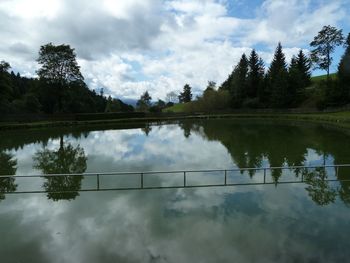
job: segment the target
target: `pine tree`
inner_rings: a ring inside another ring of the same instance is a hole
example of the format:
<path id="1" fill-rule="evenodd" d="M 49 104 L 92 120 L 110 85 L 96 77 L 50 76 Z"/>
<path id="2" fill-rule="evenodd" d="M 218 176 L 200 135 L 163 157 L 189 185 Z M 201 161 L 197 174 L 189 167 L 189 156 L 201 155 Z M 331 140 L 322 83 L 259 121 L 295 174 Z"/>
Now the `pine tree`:
<path id="1" fill-rule="evenodd" d="M 304 94 L 302 91 L 304 87 L 302 75 L 300 70 L 299 70 L 297 57 L 293 56 L 291 62 L 288 73 L 289 73 L 288 84 L 288 93 L 291 98 L 291 105 L 297 105 L 302 99 L 302 94 Z"/>
<path id="2" fill-rule="evenodd" d="M 297 57 L 297 66 L 301 74 L 302 74 L 303 84 L 304 87 L 307 87 L 311 85 L 311 60 L 304 54 L 302 50 L 300 50 Z"/>
<path id="3" fill-rule="evenodd" d="M 219 90 L 225 90 L 229 91 L 230 89 L 230 85 L 231 85 L 234 73 L 234 68 L 233 70 L 229 75 L 227 79 L 223 82 L 219 88 Z"/>
<path id="4" fill-rule="evenodd" d="M 250 98 L 254 98 L 258 97 L 258 93 L 262 93 L 260 91 L 262 87 L 264 76 L 264 72 L 265 72 L 263 60 L 259 57 L 255 50 L 253 49 L 250 55 L 248 63 L 249 67 L 247 81 L 248 81 L 247 86 L 247 96 Z"/>
<path id="5" fill-rule="evenodd" d="M 295 106 L 302 102 L 305 96 L 305 90 L 311 83 L 311 71 L 310 73 L 311 65 L 310 61 L 305 55 L 302 50 L 300 50 L 297 57 L 293 56 L 289 69 L 289 85 L 288 92 L 290 99 L 291 106 Z"/>
<path id="6" fill-rule="evenodd" d="M 345 45 L 346 49 L 344 54 L 342 57 L 338 67 L 338 76 L 339 84 L 343 98 L 345 103 L 349 103 L 350 101 L 350 32 L 345 43 Z"/>
<path id="7" fill-rule="evenodd" d="M 243 101 L 246 97 L 247 89 L 248 65 L 248 60 L 245 54 L 243 54 L 238 64 L 235 68 L 232 76 L 231 83 L 229 91 L 231 95 L 232 101 L 232 106 L 235 107 L 239 107 L 242 105 Z"/>
<path id="8" fill-rule="evenodd" d="M 290 94 L 288 94 L 288 75 L 287 66 L 284 53 L 283 52 L 281 43 L 279 43 L 276 49 L 273 60 L 268 71 L 267 80 L 268 78 L 268 91 L 270 96 L 269 100 L 270 106 L 278 108 L 288 107 L 290 104 Z"/>
<path id="9" fill-rule="evenodd" d="M 182 103 L 186 103 L 191 101 L 192 99 L 192 94 L 190 85 L 186 84 L 185 85 L 183 89 L 183 91 L 184 92 L 180 93 L 179 98 L 179 102 Z"/>
<path id="10" fill-rule="evenodd" d="M 13 95 L 13 84 L 11 80 L 11 76 L 8 72 L 11 67 L 9 63 L 1 60 L 0 65 L 0 112 L 3 113 L 8 113 L 10 107 L 10 103 L 12 99 Z"/>

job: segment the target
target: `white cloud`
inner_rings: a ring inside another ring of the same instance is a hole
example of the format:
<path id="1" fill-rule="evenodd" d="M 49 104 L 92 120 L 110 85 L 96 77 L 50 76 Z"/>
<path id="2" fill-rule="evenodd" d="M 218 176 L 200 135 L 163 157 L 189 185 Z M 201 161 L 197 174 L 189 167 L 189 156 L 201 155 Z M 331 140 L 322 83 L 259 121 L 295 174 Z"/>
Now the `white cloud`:
<path id="1" fill-rule="evenodd" d="M 251 44 L 258 43 L 265 43 L 269 45 L 274 45 L 279 41 L 286 45 L 297 45 L 302 46 L 309 43 L 312 39 L 323 26 L 328 24 L 337 25 L 341 20 L 345 18 L 346 14 L 343 9 L 344 1 L 338 0 L 320 3 L 320 2 L 308 0 L 292 0 L 288 1 L 280 0 L 265 0 L 259 11 L 259 16 L 248 23 L 248 29 L 246 41 Z"/>
<path id="2" fill-rule="evenodd" d="M 8 15 L 12 17 L 16 17 L 22 19 L 41 19 L 39 18 L 51 19 L 55 17 L 59 13 L 61 6 L 62 1 L 58 0 L 49 0 L 51 1 L 43 0 L 2 0 L 2 4 L 1 2 L 0 5 L 1 10 L 5 11 Z"/>
<path id="3" fill-rule="evenodd" d="M 137 99 L 145 90 L 149 90 L 153 99 L 164 98 L 166 93 L 173 90 L 181 90 L 184 84 L 188 83 L 197 90 L 204 89 L 208 80 L 212 80 L 221 83 L 227 76 L 239 59 L 243 52 L 248 52 L 254 46 L 268 63 L 271 59 L 277 42 L 281 40 L 288 60 L 299 48 L 306 48 L 313 37 L 325 24 L 337 25 L 346 19 L 345 0 L 326 1 L 306 0 L 266 0 L 259 6 L 252 7 L 254 17 L 249 19 L 231 16 L 228 9 L 228 2 L 223 0 L 171 0 L 165 1 L 153 0 L 103 0 L 77 1 L 61 0 L 46 1 L 40 0 L 3 0 L 0 4 L 1 23 L 0 28 L 0 57 L 10 62 L 16 70 L 29 76 L 33 76 L 37 67 L 35 60 L 40 45 L 50 42 L 58 44 L 67 43 L 76 49 L 83 74 L 91 88 L 105 87 L 113 95 Z M 230 3 L 237 9 L 242 8 L 242 1 Z"/>

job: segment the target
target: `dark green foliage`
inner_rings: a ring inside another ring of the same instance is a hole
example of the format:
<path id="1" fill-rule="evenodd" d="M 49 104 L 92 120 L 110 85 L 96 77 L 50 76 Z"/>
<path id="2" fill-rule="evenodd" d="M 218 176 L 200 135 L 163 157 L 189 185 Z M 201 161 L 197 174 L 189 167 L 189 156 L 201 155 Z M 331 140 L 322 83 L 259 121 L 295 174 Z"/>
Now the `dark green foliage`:
<path id="1" fill-rule="evenodd" d="M 41 151 L 37 152 L 34 158 L 34 168 L 40 170 L 45 174 L 76 174 L 69 176 L 46 176 L 46 182 L 42 185 L 48 193 L 48 198 L 56 201 L 64 199 L 69 200 L 75 199 L 79 194 L 78 192 L 81 188 L 81 182 L 83 178 L 82 173 L 84 173 L 87 167 L 86 163 L 87 161 L 84 151 L 80 146 L 74 147 L 70 144 L 64 145 L 63 136 L 60 136 L 60 147 L 56 150 L 49 150 L 45 148 Z M 66 193 L 58 192 L 59 191 L 66 191 Z"/>
<path id="2" fill-rule="evenodd" d="M 137 102 L 137 109 L 141 111 L 148 111 L 151 105 L 151 103 L 152 97 L 149 95 L 148 91 L 145 91 L 145 93 L 141 95 L 140 99 Z"/>
<path id="3" fill-rule="evenodd" d="M 56 46 L 51 43 L 45 45 L 40 47 L 38 62 L 42 67 L 38 71 L 39 78 L 44 81 L 53 84 L 59 84 L 61 87 L 72 82 L 83 81 L 84 79 L 80 72 L 80 68 L 77 63 L 76 59 L 76 55 L 73 49 L 68 45 L 60 45 Z"/>
<path id="4" fill-rule="evenodd" d="M 0 74 L 0 112 L 3 113 L 49 113 L 49 114 L 58 112 L 65 113 L 84 113 L 105 112 L 108 100 L 103 94 L 97 94 L 96 92 L 89 89 L 84 82 L 72 82 L 66 85 L 62 88 L 61 101 L 61 108 L 59 111 L 59 90 L 55 88 L 49 83 L 35 79 L 31 79 L 22 77 L 18 74 L 16 75 L 12 73 L 5 72 Z M 121 100 L 113 99 L 118 105 L 118 111 L 124 112 L 133 111 L 133 107 L 122 102 Z"/>
<path id="5" fill-rule="evenodd" d="M 338 29 L 329 25 L 328 26 L 324 26 L 322 30 L 318 34 L 310 44 L 310 46 L 314 48 L 311 52 L 311 58 L 312 62 L 317 66 L 315 67 L 327 71 L 327 77 L 329 81 L 330 66 L 332 63 L 333 58 L 331 56 L 337 46 L 339 46 L 343 43 L 343 39 L 342 30 L 338 30 Z"/>
<path id="6" fill-rule="evenodd" d="M 297 67 L 301 75 L 304 88 L 305 87 L 307 87 L 311 85 L 311 62 L 310 58 L 307 57 L 301 49 L 298 54 L 296 62 L 297 62 Z"/>
<path id="7" fill-rule="evenodd" d="M 229 91 L 231 95 L 232 99 L 232 106 L 236 108 L 241 106 L 243 102 L 247 95 L 248 75 L 249 66 L 248 64 L 248 60 L 245 54 L 243 54 L 238 64 L 235 68 L 232 74 L 232 77 L 231 82 L 229 86 Z"/>
<path id="8" fill-rule="evenodd" d="M 167 105 L 164 101 L 159 99 L 156 103 L 149 108 L 149 111 L 154 113 L 158 113 L 162 112 L 163 109 L 167 107 Z"/>
<path id="9" fill-rule="evenodd" d="M 0 176 L 3 175 L 15 175 L 16 173 L 17 167 L 17 160 L 13 159 L 13 156 L 7 153 L 1 151 L 0 154 Z M 9 192 L 13 192 L 17 189 L 17 185 L 15 183 L 15 179 L 14 177 L 11 177 L 7 178 L 0 178 L 0 200 L 6 199 L 4 194 Z"/>
<path id="10" fill-rule="evenodd" d="M 10 75 L 8 71 L 10 68 L 10 64 L 4 61 L 1 61 L 0 64 L 0 112 L 8 113 L 10 110 L 10 102 L 12 101 L 13 93 L 13 88 Z"/>
<path id="11" fill-rule="evenodd" d="M 263 94 L 263 84 L 265 71 L 264 67 L 264 63 L 263 61 L 258 55 L 254 49 L 253 49 L 250 55 L 248 63 L 249 66 L 247 84 L 247 97 L 250 98 L 254 98 L 259 97 L 260 94 Z"/>
<path id="12" fill-rule="evenodd" d="M 42 67 L 38 72 L 40 79 L 34 79 L 21 77 L 19 73 L 15 74 L 14 72 L 9 73 L 10 67 L 9 63 L 4 61 L 0 62 L 0 113 L 4 114 L 41 113 L 86 113 L 105 112 L 108 100 L 101 91 L 98 95 L 95 91 L 91 91 L 84 82 L 78 65 L 75 58 L 74 50 L 67 45 L 56 46 L 49 44 L 41 47 L 38 60 Z M 133 107 L 124 103 L 117 99 L 112 99 L 114 104 L 118 104 L 118 107 L 112 107 L 114 112 L 117 111 L 124 112 L 133 111 Z"/>
<path id="13" fill-rule="evenodd" d="M 131 112 L 135 109 L 132 106 L 124 103 L 120 100 L 119 99 L 115 99 L 110 96 L 109 96 L 107 100 L 107 103 L 105 108 L 105 112 Z"/>
<path id="14" fill-rule="evenodd" d="M 306 189 L 308 193 L 308 194 L 315 203 L 321 206 L 325 206 L 335 202 L 337 194 L 336 190 L 333 188 L 331 186 L 327 181 L 328 177 L 326 173 L 326 169 L 318 167 L 313 171 L 312 172 L 308 171 L 303 172 L 304 178 L 307 185 Z"/>
<path id="15" fill-rule="evenodd" d="M 227 79 L 223 82 L 219 88 L 219 90 L 228 90 L 226 91 L 230 90 L 230 86 L 232 82 L 234 71 L 234 69 L 229 75 Z"/>
<path id="16" fill-rule="evenodd" d="M 327 80 L 323 80 L 317 83 L 315 87 L 316 90 L 319 95 L 318 96 L 317 104 L 317 108 L 322 110 L 326 108 L 332 108 L 337 107 L 343 105 L 343 103 L 340 103 L 341 95 L 341 90 L 339 87 L 339 81 L 336 79 L 331 79 Z"/>
<path id="17" fill-rule="evenodd" d="M 80 68 L 77 63 L 76 59 L 76 55 L 73 49 L 68 45 L 63 45 L 55 46 L 51 43 L 40 47 L 38 62 L 42 67 L 37 71 L 39 78 L 41 81 L 50 85 L 53 93 L 57 96 L 58 108 L 59 112 L 63 110 L 63 97 L 65 94 L 71 83 L 78 83 L 73 86 L 82 85 L 84 79 L 80 72 Z"/>
<path id="18" fill-rule="evenodd" d="M 288 75 L 287 64 L 285 58 L 285 56 L 283 52 L 281 43 L 279 43 L 276 49 L 274 57 L 267 74 L 268 87 L 267 91 L 269 96 L 268 102 L 272 107 L 279 108 L 285 108 L 290 105 L 293 98 L 289 93 L 288 86 Z"/>
<path id="19" fill-rule="evenodd" d="M 182 103 L 186 103 L 191 101 L 192 100 L 192 96 L 191 87 L 187 84 L 186 83 L 183 89 L 183 92 L 181 93 L 180 94 L 178 98 L 179 98 L 179 102 Z"/>
<path id="20" fill-rule="evenodd" d="M 300 104 L 305 98 L 305 93 L 306 87 L 310 86 L 311 82 L 311 72 L 310 74 L 311 65 L 310 61 L 303 52 L 304 51 L 300 50 L 297 57 L 293 56 L 289 69 L 289 92 L 288 96 L 291 96 L 290 106 L 296 106 Z"/>
<path id="21" fill-rule="evenodd" d="M 185 105 L 185 111 L 190 112 L 208 112 L 224 110 L 228 108 L 229 108 L 231 99 L 230 94 L 227 90 L 223 90 L 223 89 L 216 90 L 216 83 L 211 81 L 209 81 L 206 89 L 203 94 L 203 96 L 198 98 L 197 100 Z"/>
<path id="22" fill-rule="evenodd" d="M 338 73 L 339 87 L 341 95 L 342 102 L 346 103 L 350 103 L 350 34 L 349 34 L 345 43 L 345 47 L 346 49 L 344 54 L 342 57 L 338 67 Z"/>

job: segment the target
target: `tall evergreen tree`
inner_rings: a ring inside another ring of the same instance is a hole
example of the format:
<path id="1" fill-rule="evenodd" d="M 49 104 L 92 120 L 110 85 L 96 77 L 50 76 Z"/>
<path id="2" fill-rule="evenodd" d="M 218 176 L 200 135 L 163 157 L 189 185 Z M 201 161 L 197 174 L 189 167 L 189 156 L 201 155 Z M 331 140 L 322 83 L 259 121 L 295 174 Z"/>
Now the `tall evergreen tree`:
<path id="1" fill-rule="evenodd" d="M 268 71 L 267 77 L 268 85 L 268 91 L 270 96 L 269 100 L 269 104 L 273 107 L 280 108 L 288 107 L 291 101 L 291 97 L 288 91 L 288 73 L 286 60 L 283 52 L 281 43 L 279 43 L 276 49 L 273 60 Z"/>
<path id="2" fill-rule="evenodd" d="M 303 86 L 306 87 L 310 86 L 311 82 L 311 62 L 310 58 L 307 57 L 302 50 L 300 50 L 296 59 L 297 67 L 302 76 Z"/>
<path id="3" fill-rule="evenodd" d="M 182 103 L 186 103 L 191 101 L 192 99 L 192 94 L 190 85 L 186 84 L 185 85 L 183 89 L 183 91 L 184 92 L 180 93 L 179 98 L 179 102 Z"/>
<path id="4" fill-rule="evenodd" d="M 288 73 L 289 73 L 288 80 L 288 93 L 291 98 L 291 105 L 294 106 L 300 103 L 303 97 L 302 97 L 304 93 L 303 91 L 304 87 L 303 78 L 298 66 L 298 61 L 297 57 L 293 56 L 291 60 L 291 62 Z"/>
<path id="5" fill-rule="evenodd" d="M 231 95 L 232 99 L 232 106 L 235 107 L 239 107 L 242 105 L 243 101 L 246 97 L 247 91 L 247 86 L 248 70 L 249 66 L 248 64 L 248 60 L 245 54 L 243 54 L 238 64 L 235 68 L 233 72 L 229 91 Z"/>
<path id="6" fill-rule="evenodd" d="M 264 64 L 263 60 L 259 57 L 255 50 L 253 49 L 250 55 L 248 63 L 249 69 L 248 68 L 247 87 L 247 96 L 250 98 L 254 98 L 259 97 L 259 93 L 261 93 L 265 70 L 264 68 Z"/>
<path id="7" fill-rule="evenodd" d="M 0 65 L 0 112 L 6 112 L 10 111 L 10 103 L 13 93 L 13 89 L 12 85 L 11 76 L 8 72 L 10 68 L 11 68 L 9 63 L 1 60 Z"/>
<path id="8" fill-rule="evenodd" d="M 301 49 L 297 56 L 293 56 L 289 69 L 289 83 L 288 94 L 291 99 L 290 106 L 295 106 L 302 102 L 305 97 L 305 89 L 310 85 L 311 81 L 311 71 L 310 73 L 311 65 L 310 61 Z"/>
<path id="9" fill-rule="evenodd" d="M 230 88 L 232 81 L 235 69 L 234 67 L 232 71 L 227 78 L 221 85 L 219 88 L 219 90 L 228 90 L 226 91 L 230 90 Z"/>
<path id="10" fill-rule="evenodd" d="M 344 54 L 342 57 L 338 67 L 338 75 L 339 85 L 341 90 L 342 96 L 346 103 L 350 103 L 350 32 L 345 43 L 345 47 L 346 49 Z"/>

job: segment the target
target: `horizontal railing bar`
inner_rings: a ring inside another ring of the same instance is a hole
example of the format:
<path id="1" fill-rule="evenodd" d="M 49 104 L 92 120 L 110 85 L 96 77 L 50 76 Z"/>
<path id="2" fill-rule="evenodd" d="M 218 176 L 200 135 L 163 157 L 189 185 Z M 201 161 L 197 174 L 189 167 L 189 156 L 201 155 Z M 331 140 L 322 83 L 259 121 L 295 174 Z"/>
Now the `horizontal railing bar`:
<path id="1" fill-rule="evenodd" d="M 144 188 L 137 187 L 115 188 L 110 188 L 90 189 L 83 189 L 75 191 L 31 191 L 9 192 L 5 192 L 5 194 L 25 194 L 46 193 L 55 194 L 62 193 L 91 192 L 110 191 L 114 191 L 137 190 L 146 190 L 169 189 L 175 189 L 196 188 L 215 187 L 238 186 L 246 186 L 269 185 L 275 185 L 275 182 L 267 182 L 263 183 L 259 182 L 253 183 L 237 183 L 219 184 L 197 185 L 187 185 L 185 186 L 181 185 L 177 186 L 173 186 L 143 187 Z M 278 182 L 277 185 L 282 184 L 296 184 L 305 183 L 305 181 L 288 181 Z M 333 179 L 326 179 L 325 182 L 350 182 L 350 179 L 341 180 Z"/>
<path id="2" fill-rule="evenodd" d="M 11 178 L 15 177 L 19 178 L 23 177 L 27 178 L 34 177 L 47 177 L 68 176 L 86 176 L 107 175 L 105 176 L 112 175 L 124 175 L 157 174 L 177 174 L 175 173 L 183 174 L 184 172 L 189 173 L 198 173 L 221 172 L 225 172 L 225 171 L 229 172 L 252 171 L 275 170 L 279 169 L 280 170 L 289 170 L 303 168 L 311 169 L 316 168 L 327 168 L 346 167 L 350 167 L 350 164 L 340 164 L 336 165 L 300 166 L 268 167 L 246 168 L 222 169 L 200 170 L 186 170 L 164 171 L 157 171 L 135 172 L 110 172 L 100 173 L 102 172 L 94 173 L 68 174 L 41 174 L 19 175 L 0 175 L 0 178 Z"/>

